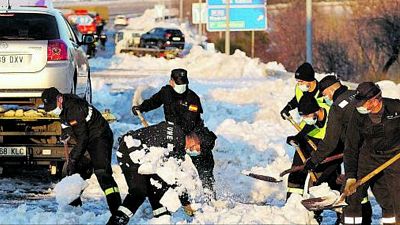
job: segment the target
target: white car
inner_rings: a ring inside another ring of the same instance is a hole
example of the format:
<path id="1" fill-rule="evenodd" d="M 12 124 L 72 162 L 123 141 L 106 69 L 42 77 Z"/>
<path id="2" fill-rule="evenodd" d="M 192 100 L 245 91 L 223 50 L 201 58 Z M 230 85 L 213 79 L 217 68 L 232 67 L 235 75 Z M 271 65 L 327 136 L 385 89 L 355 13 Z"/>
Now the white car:
<path id="1" fill-rule="evenodd" d="M 127 26 L 128 24 L 128 20 L 126 16 L 124 15 L 117 15 L 114 20 L 114 26 Z"/>
<path id="2" fill-rule="evenodd" d="M 87 57 L 82 45 L 88 44 L 94 41 L 92 36 L 82 36 L 83 41 L 79 40 L 70 25 L 59 10 L 53 8 L 41 7 L 13 7 L 12 5 L 10 9 L 4 8 L 0 8 L 0 104 L 5 98 L 8 102 L 18 98 L 31 99 L 40 98 L 42 91 L 45 89 L 53 86 L 57 88 L 63 93 L 74 93 L 86 99 L 90 102 L 92 97 L 90 74 L 90 69 Z"/>

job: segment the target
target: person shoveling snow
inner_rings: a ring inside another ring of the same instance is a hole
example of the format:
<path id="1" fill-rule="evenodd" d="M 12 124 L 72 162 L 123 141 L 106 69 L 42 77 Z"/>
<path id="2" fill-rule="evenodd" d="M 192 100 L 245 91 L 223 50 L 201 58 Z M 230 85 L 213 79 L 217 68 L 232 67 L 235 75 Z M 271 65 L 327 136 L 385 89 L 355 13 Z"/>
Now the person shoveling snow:
<path id="1" fill-rule="evenodd" d="M 129 188 L 129 192 L 122 204 L 118 209 L 117 213 L 112 215 L 107 224 L 108 225 L 126 225 L 147 197 L 148 197 L 153 210 L 153 217 L 161 217 L 165 215 L 170 215 L 181 207 L 181 203 L 186 208 L 190 208 L 190 203 L 187 192 L 191 194 L 197 190 L 201 189 L 201 180 L 193 181 L 198 176 L 195 168 L 189 164 L 190 160 L 185 160 L 186 149 L 199 148 L 201 143 L 192 141 L 194 135 L 185 135 L 180 127 L 171 122 L 161 122 L 161 123 L 134 131 L 129 132 L 121 138 L 120 146 L 116 155 L 124 175 Z"/>

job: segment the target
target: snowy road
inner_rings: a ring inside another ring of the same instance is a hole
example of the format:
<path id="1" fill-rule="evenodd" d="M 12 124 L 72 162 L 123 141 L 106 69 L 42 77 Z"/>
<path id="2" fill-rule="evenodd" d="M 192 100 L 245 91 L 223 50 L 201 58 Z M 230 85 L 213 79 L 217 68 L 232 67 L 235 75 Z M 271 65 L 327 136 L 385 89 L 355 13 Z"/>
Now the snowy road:
<path id="1" fill-rule="evenodd" d="M 295 130 L 288 122 L 281 119 L 279 111 L 293 95 L 295 81 L 292 73 L 287 72 L 282 65 L 274 62 L 264 64 L 255 59 L 249 59 L 242 51 L 230 56 L 218 53 L 207 52 L 196 45 L 196 38 L 191 29 L 181 25 L 187 39 L 192 47 L 190 54 L 181 59 L 169 60 L 146 57 L 139 58 L 131 55 L 114 56 L 112 46 L 108 46 L 102 57 L 95 58 L 90 60 L 93 70 L 94 105 L 99 109 L 109 108 L 119 120 L 111 125 L 115 140 L 128 131 L 140 128 L 140 121 L 130 114 L 132 97 L 138 88 L 144 88 L 143 97 L 147 98 L 168 82 L 169 72 L 172 68 L 183 67 L 189 70 L 190 87 L 200 96 L 204 112 L 203 117 L 207 126 L 217 134 L 218 138 L 214 151 L 217 200 L 211 204 L 201 204 L 194 218 L 189 218 L 183 214 L 182 210 L 178 210 L 172 217 L 162 221 L 151 219 L 151 211 L 148 204 L 144 204 L 130 221 L 130 224 L 180 223 L 205 224 L 316 224 L 311 215 L 300 203 L 302 197 L 294 193 L 284 206 L 287 181 L 277 184 L 260 181 L 241 175 L 243 169 L 267 175 L 276 175 L 290 167 L 294 149 L 285 144 L 286 136 L 295 134 Z M 0 178 L 0 224 L 104 224 L 109 217 L 104 197 L 94 176 L 89 181 L 89 185 L 83 193 L 83 206 L 78 208 L 60 207 L 54 200 L 53 183 L 28 176 L 28 178 Z M 390 81 L 379 82 L 385 96 L 400 98 L 400 86 Z M 124 179 L 113 155 L 114 175 L 123 195 L 128 192 Z M 163 120 L 163 111 L 159 109 L 144 115 L 151 125 Z M 335 218 L 335 213 L 327 212 L 323 224 L 332 224 Z M 380 208 L 374 203 L 374 223 L 379 223 Z M 150 21 L 147 17 L 141 21 Z"/>

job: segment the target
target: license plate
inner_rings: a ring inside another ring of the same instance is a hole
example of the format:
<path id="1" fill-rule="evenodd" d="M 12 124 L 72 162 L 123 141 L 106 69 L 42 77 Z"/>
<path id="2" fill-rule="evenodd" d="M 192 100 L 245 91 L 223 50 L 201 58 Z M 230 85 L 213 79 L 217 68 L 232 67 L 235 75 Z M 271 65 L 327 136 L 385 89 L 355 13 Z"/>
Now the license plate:
<path id="1" fill-rule="evenodd" d="M 26 147 L 0 147 L 0 157 L 4 157 L 6 156 L 11 157 L 15 157 L 26 156 Z"/>
<path id="2" fill-rule="evenodd" d="M 28 55 L 0 55 L 0 65 L 17 65 L 24 64 L 28 63 Z"/>
<path id="3" fill-rule="evenodd" d="M 172 40 L 175 41 L 180 41 L 182 39 L 179 37 L 173 37 Z"/>

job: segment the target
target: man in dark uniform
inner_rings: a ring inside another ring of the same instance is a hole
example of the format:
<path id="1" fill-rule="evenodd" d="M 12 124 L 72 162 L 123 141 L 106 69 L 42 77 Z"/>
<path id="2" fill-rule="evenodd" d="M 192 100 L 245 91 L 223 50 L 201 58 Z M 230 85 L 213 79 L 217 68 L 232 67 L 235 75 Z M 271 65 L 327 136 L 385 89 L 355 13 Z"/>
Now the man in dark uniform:
<path id="1" fill-rule="evenodd" d="M 130 217 L 134 215 L 137 210 L 142 204 L 147 196 L 153 209 L 154 218 L 171 213 L 159 201 L 171 185 L 166 184 L 157 174 L 143 174 L 139 173 L 139 168 L 143 162 L 130 156 L 136 151 L 142 151 L 149 152 L 150 147 L 159 147 L 166 148 L 170 151 L 168 157 L 172 157 L 184 160 L 185 149 L 196 151 L 200 149 L 200 142 L 198 137 L 193 132 L 189 135 L 185 135 L 181 128 L 170 122 L 161 122 L 161 123 L 134 131 L 129 132 L 121 138 L 120 145 L 117 153 L 117 157 L 129 188 L 128 194 L 119 208 L 117 213 L 111 217 L 107 225 L 124 225 L 128 223 Z M 158 182 L 162 186 L 158 188 L 151 184 L 150 179 Z"/>
<path id="2" fill-rule="evenodd" d="M 180 126 L 184 133 L 188 134 L 194 131 L 205 139 L 208 139 L 203 144 L 199 155 L 190 155 L 193 163 L 197 169 L 204 188 L 213 191 L 214 179 L 213 173 L 214 161 L 212 151 L 215 144 L 216 136 L 214 133 L 204 126 L 204 121 L 200 118 L 203 111 L 200 101 L 200 99 L 195 92 L 188 88 L 189 82 L 187 76 L 187 71 L 183 69 L 174 69 L 171 73 L 171 78 L 168 85 L 162 87 L 160 91 L 152 96 L 151 98 L 146 100 L 139 106 L 133 106 L 132 111 L 134 115 L 138 115 L 136 111 L 147 112 L 155 109 L 163 105 L 165 120 Z"/>
<path id="3" fill-rule="evenodd" d="M 44 104 L 44 110 L 60 117 L 62 129 L 62 136 L 66 140 L 68 136 L 75 139 L 76 143 L 69 155 L 68 172 L 69 175 L 79 172 L 77 168 L 87 150 L 90 156 L 94 172 L 101 187 L 105 194 L 109 208 L 112 214 L 116 212 L 118 207 L 121 203 L 121 199 L 118 187 L 112 176 L 111 160 L 111 156 L 113 144 L 113 134 L 108 123 L 102 116 L 100 112 L 86 101 L 73 94 L 61 94 L 56 88 L 52 87 L 44 90 L 41 97 Z M 78 205 L 81 204 L 80 197 L 77 202 Z"/>
<path id="4" fill-rule="evenodd" d="M 314 171 L 317 167 L 326 157 L 337 154 L 343 153 L 346 136 L 347 126 L 351 116 L 355 109 L 355 103 L 354 99 L 356 94 L 356 90 L 350 90 L 345 86 L 343 86 L 338 78 L 334 76 L 326 76 L 319 82 L 319 90 L 327 104 L 331 106 L 327 124 L 325 137 L 318 144 L 318 150 L 311 153 L 311 157 L 307 161 L 304 169 Z M 364 193 L 365 198 L 362 200 L 363 224 L 371 224 L 372 209 L 369 201 L 368 200 L 368 193 Z"/>
<path id="5" fill-rule="evenodd" d="M 379 87 L 372 82 L 363 82 L 357 88 L 357 93 L 355 97 L 357 109 L 353 113 L 347 129 L 346 148 L 346 154 L 344 155 L 346 182 L 344 193 L 348 194 L 352 194 L 347 200 L 356 204 L 351 204 L 344 209 L 344 220 L 345 224 L 362 224 L 362 208 L 360 203 L 366 188 L 370 187 L 377 201 L 382 209 L 382 218 L 381 222 L 384 224 L 400 224 L 400 161 L 396 162 L 377 175 L 368 182 L 357 189 L 356 194 L 353 187 L 354 183 L 400 152 L 400 101 L 396 99 L 382 98 L 382 93 Z"/>

